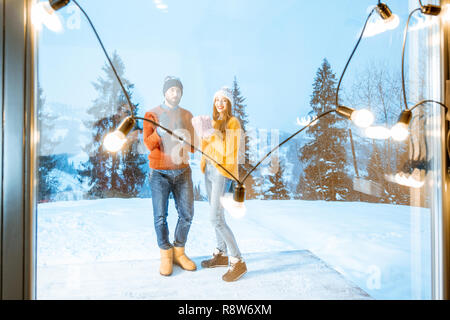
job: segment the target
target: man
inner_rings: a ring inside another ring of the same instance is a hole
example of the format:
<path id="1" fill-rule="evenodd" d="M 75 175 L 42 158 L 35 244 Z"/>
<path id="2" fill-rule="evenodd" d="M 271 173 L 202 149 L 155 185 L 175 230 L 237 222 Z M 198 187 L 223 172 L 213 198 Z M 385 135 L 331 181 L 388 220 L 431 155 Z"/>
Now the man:
<path id="1" fill-rule="evenodd" d="M 194 152 L 193 148 L 188 146 L 159 127 L 155 127 L 152 123 L 144 121 L 144 142 L 150 152 L 149 157 L 149 165 L 151 169 L 150 178 L 154 219 L 154 224 L 161 256 L 160 275 L 169 276 L 172 272 L 174 263 L 186 270 L 191 271 L 196 270 L 196 264 L 185 255 L 185 245 L 194 213 L 194 201 L 192 177 L 189 162 L 189 152 Z M 193 114 L 179 106 L 183 91 L 182 83 L 177 77 L 167 76 L 163 84 L 164 103 L 149 111 L 145 114 L 145 118 L 153 120 L 182 138 L 193 145 L 194 132 L 191 121 Z M 178 220 L 175 231 L 173 245 L 169 240 L 169 231 L 167 221 L 169 196 L 172 192 L 178 214 Z"/>

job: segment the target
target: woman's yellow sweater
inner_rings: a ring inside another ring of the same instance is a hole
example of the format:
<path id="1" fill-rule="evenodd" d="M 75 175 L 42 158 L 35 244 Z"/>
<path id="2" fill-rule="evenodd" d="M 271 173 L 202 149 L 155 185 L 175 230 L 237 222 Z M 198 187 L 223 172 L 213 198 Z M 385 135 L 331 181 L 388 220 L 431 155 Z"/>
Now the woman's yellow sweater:
<path id="1" fill-rule="evenodd" d="M 239 120 L 232 116 L 227 123 L 225 132 L 221 133 L 219 130 L 215 130 L 213 134 L 207 139 L 202 139 L 202 151 L 209 156 L 222 165 L 239 180 L 238 166 L 240 142 L 241 134 L 242 134 Z M 201 161 L 201 169 L 203 173 L 205 172 L 206 162 L 207 160 L 216 167 L 221 174 L 229 179 L 233 179 L 233 177 L 215 163 L 211 161 L 203 155 Z M 213 127 L 215 128 L 215 123 L 213 123 Z"/>

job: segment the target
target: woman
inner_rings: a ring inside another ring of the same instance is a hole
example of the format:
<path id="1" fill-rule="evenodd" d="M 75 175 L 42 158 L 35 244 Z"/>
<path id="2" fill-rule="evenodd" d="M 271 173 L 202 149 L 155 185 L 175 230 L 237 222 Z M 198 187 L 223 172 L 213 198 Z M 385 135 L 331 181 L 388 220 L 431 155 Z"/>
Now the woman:
<path id="1" fill-rule="evenodd" d="M 210 206 L 210 218 L 215 231 L 217 242 L 217 247 L 214 251 L 211 259 L 202 261 L 201 264 L 203 268 L 226 267 L 230 262 L 228 271 L 223 275 L 222 279 L 228 282 L 237 280 L 248 270 L 242 257 L 233 233 L 225 221 L 224 210 L 220 202 L 220 198 L 230 189 L 233 177 L 222 168 L 208 158 L 203 156 L 201 160 L 201 169 L 205 176 L 205 183 Z M 202 151 L 226 168 L 234 177 L 238 178 L 238 154 L 241 129 L 239 120 L 232 116 L 232 103 L 233 99 L 231 90 L 225 87 L 214 94 L 213 117 L 212 126 L 214 130 L 209 130 L 209 133 L 202 133 Z"/>

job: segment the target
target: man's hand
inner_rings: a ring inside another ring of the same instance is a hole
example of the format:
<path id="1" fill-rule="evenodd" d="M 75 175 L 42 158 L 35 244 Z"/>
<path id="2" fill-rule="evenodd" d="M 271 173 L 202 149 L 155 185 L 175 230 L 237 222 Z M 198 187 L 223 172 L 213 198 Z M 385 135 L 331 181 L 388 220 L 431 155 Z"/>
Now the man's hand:
<path id="1" fill-rule="evenodd" d="M 175 135 L 179 137 L 180 138 L 178 138 L 174 136 L 172 137 L 177 140 L 182 144 L 186 145 L 190 147 L 190 143 L 191 143 L 190 139 L 190 135 L 188 131 L 183 129 L 178 129 L 173 132 Z"/>
<path id="2" fill-rule="evenodd" d="M 177 129 L 173 131 L 174 135 L 170 138 L 178 142 L 171 150 L 171 158 L 174 164 L 178 165 L 184 163 L 188 163 L 189 159 L 188 153 L 191 148 L 191 139 L 189 131 L 182 129 Z"/>

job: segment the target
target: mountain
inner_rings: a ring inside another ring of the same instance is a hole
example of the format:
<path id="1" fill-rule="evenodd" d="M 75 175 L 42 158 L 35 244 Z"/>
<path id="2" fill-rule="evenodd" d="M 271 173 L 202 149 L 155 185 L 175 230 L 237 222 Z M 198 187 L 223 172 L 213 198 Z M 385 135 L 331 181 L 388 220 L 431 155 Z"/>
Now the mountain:
<path id="1" fill-rule="evenodd" d="M 86 114 L 84 109 L 57 102 L 47 103 L 45 107 L 52 119 L 54 119 L 50 125 L 52 126 L 51 132 L 45 134 L 50 134 L 55 138 L 56 142 L 52 151 L 53 154 L 77 154 L 81 153 L 84 146 L 90 138 L 90 133 L 89 129 L 85 127 L 83 121 L 89 119 L 89 115 Z"/>
<path id="2" fill-rule="evenodd" d="M 262 191 L 267 190 L 268 186 L 267 176 L 271 174 L 270 167 L 271 156 L 277 157 L 285 165 L 285 180 L 288 190 L 295 191 L 300 173 L 303 169 L 303 165 L 298 161 L 297 152 L 299 146 L 303 144 L 308 138 L 299 134 L 275 151 L 266 160 L 265 159 L 251 175 L 260 178 L 264 182 L 261 186 Z M 249 128 L 251 138 L 249 146 L 252 164 L 255 165 L 272 149 L 289 137 L 292 133 L 276 130 L 272 130 Z M 190 161 L 192 172 L 193 184 L 200 189 L 201 195 L 206 199 L 206 190 L 204 184 L 204 176 L 201 172 L 200 165 L 201 154 L 197 151 Z"/>
<path id="3" fill-rule="evenodd" d="M 62 104 L 52 104 L 52 111 L 57 117 L 54 123 L 54 135 L 59 138 L 54 150 L 54 154 L 68 154 L 68 161 L 75 169 L 79 167 L 80 163 L 88 159 L 82 148 L 90 140 L 90 133 L 82 121 L 89 117 L 80 111 L 78 118 L 67 114 L 72 107 Z M 270 161 L 272 156 L 277 157 L 284 166 L 284 182 L 293 197 L 297 186 L 299 177 L 305 166 L 298 159 L 298 151 L 300 147 L 309 141 L 309 137 L 303 131 L 276 150 L 256 168 L 252 176 L 259 178 L 262 183 L 260 188 L 263 192 L 269 188 L 268 176 L 274 174 L 270 169 Z M 272 130 L 249 128 L 251 138 L 250 145 L 252 165 L 255 165 L 272 149 L 289 137 L 294 133 L 280 130 Z M 352 130 L 359 175 L 364 177 L 366 170 L 370 141 L 362 136 L 355 128 Z M 194 187 L 198 189 L 202 198 L 206 200 L 206 191 L 204 183 L 204 176 L 201 172 L 200 167 L 201 153 L 195 152 L 191 157 L 190 162 Z M 347 151 L 347 168 L 350 175 L 354 175 L 353 157 L 351 150 L 350 140 L 348 139 L 343 146 Z M 81 191 L 76 179 L 72 180 L 65 174 L 59 175 L 63 181 L 64 189 Z M 148 152 L 142 141 L 142 132 L 138 130 L 138 151 L 146 156 Z M 148 188 L 144 186 L 141 197 L 150 197 L 151 193 Z"/>

